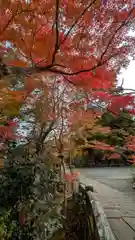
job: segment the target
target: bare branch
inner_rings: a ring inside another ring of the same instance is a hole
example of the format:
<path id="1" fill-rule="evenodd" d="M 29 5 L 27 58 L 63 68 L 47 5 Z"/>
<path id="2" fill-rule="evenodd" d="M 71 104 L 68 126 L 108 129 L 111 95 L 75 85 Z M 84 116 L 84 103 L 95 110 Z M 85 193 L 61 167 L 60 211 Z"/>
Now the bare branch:
<path id="1" fill-rule="evenodd" d="M 52 121 L 49 126 L 46 130 L 47 131 L 43 132 L 43 128 L 42 127 L 41 133 L 36 145 L 36 154 L 38 154 L 41 149 L 43 145 L 43 143 L 45 139 L 48 135 L 53 129 L 53 128 L 55 121 Z"/>

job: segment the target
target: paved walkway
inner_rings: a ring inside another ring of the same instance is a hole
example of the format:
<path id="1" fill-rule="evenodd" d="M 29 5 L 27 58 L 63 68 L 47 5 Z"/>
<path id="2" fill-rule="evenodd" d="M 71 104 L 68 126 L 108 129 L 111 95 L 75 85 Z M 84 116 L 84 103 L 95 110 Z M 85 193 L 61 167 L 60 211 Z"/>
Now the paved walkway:
<path id="1" fill-rule="evenodd" d="M 125 193 L 123 193 L 104 184 L 97 181 L 84 176 L 85 175 L 81 174 L 80 179 L 80 181 L 87 185 L 93 185 L 93 186 L 95 190 L 95 194 L 99 200 L 106 214 L 111 227 L 115 235 L 117 240 L 135 240 L 135 201 L 134 203 L 131 197 L 130 197 Z"/>

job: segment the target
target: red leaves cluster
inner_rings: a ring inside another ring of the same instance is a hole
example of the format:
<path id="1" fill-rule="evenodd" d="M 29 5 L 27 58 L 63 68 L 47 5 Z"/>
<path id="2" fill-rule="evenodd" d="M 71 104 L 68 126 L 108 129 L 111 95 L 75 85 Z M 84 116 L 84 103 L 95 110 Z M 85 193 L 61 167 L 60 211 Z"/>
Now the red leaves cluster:
<path id="1" fill-rule="evenodd" d="M 126 146 L 128 150 L 135 151 L 135 136 L 131 136 L 129 137 L 128 137 L 126 142 Z"/>
<path id="2" fill-rule="evenodd" d="M 0 128 L 0 138 L 2 141 L 9 140 L 13 140 L 17 138 L 16 134 L 14 132 L 16 126 L 17 128 L 17 122 L 11 121 L 10 122 L 6 122 L 6 125 L 2 125 L 1 123 Z"/>
<path id="3" fill-rule="evenodd" d="M 119 113 L 121 109 L 126 108 L 126 107 L 134 105 L 134 96 L 130 95 L 125 95 L 127 96 L 112 96 L 111 99 L 111 103 L 109 107 L 108 108 L 109 110 L 115 113 Z"/>
<path id="4" fill-rule="evenodd" d="M 73 182 L 73 181 L 77 180 L 80 175 L 80 173 L 78 172 L 74 172 L 72 173 L 65 173 L 64 176 L 64 180 L 66 181 Z"/>
<path id="5" fill-rule="evenodd" d="M 130 161 L 129 159 L 128 162 L 133 164 L 134 166 L 135 164 L 135 155 L 131 155 L 130 157 Z"/>
<path id="6" fill-rule="evenodd" d="M 84 72 L 80 73 L 79 74 L 74 76 L 68 77 L 70 81 L 71 81 L 77 86 L 83 87 L 84 89 L 88 90 L 92 90 L 96 89 L 98 90 L 102 89 L 107 90 L 113 86 L 114 84 L 115 78 L 115 74 L 110 71 L 106 71 L 108 70 L 100 66 L 100 68 L 98 68 L 93 71 Z M 85 62 L 82 66 L 82 69 L 87 69 L 88 67 L 90 70 L 93 65 L 94 67 L 94 62 L 91 62 L 90 66 L 88 61 L 85 65 Z M 77 69 L 78 67 L 80 68 L 82 63 L 83 63 L 81 59 L 80 58 L 80 62 L 81 63 L 77 62 Z M 75 63 L 73 66 L 74 69 L 72 70 L 76 70 L 75 67 Z M 86 65 L 86 67 L 84 66 Z"/>
<path id="7" fill-rule="evenodd" d="M 115 147 L 113 146 L 111 146 L 103 142 L 95 141 L 93 141 L 90 146 L 91 146 L 91 148 L 99 150 L 102 150 L 114 152 L 115 151 Z"/>
<path id="8" fill-rule="evenodd" d="M 101 82 L 101 86 L 107 88 L 107 80 L 110 82 L 111 77 L 103 74 L 109 73 L 110 69 L 114 64 L 108 64 L 112 58 L 114 59 L 115 67 L 119 68 L 120 62 L 125 60 L 127 52 L 123 51 L 122 48 L 127 49 L 127 46 L 119 46 L 123 42 L 129 43 L 132 39 L 128 37 L 125 33 L 128 29 L 128 24 L 118 30 L 120 23 L 125 20 L 129 20 L 128 18 L 130 13 L 130 20 L 134 18 L 134 11 L 130 12 L 133 6 L 127 0 L 127 8 L 123 11 L 121 10 L 125 3 L 121 1 L 116 1 L 112 5 L 112 1 L 91 1 L 90 3 L 86 0 L 80 2 L 63 0 L 59 2 L 58 19 L 55 19 L 56 7 L 55 2 L 51 0 L 46 1 L 42 0 L 31 1 L 28 3 L 24 0 L 18 1 L 3 1 L 1 5 L 0 14 L 1 18 L 0 23 L 0 38 L 2 42 L 9 41 L 16 49 L 16 56 L 25 56 L 27 60 L 28 58 L 30 65 L 35 59 L 40 58 L 45 61 L 45 65 L 51 63 L 53 52 L 56 50 L 55 63 L 64 65 L 64 70 L 68 70 L 71 72 L 84 70 L 91 71 L 93 67 L 97 71 L 101 71 L 100 76 L 96 75 L 94 80 L 91 80 L 91 83 L 94 87 Z M 84 75 L 83 76 L 83 81 L 91 76 Z M 56 32 L 56 22 L 59 26 L 57 34 Z M 121 58 L 121 60 L 117 55 L 118 51 Z M 102 70 L 99 67 L 103 65 L 104 66 Z M 58 42 L 56 43 L 56 40 L 58 36 Z M 54 48 L 57 43 L 57 49 Z M 130 47 L 127 51 L 131 51 Z M 112 20 L 110 23 L 110 16 Z"/>
<path id="9" fill-rule="evenodd" d="M 12 17 L 12 13 L 9 9 L 5 9 L 7 10 L 1 8 L 0 11 L 0 31 L 1 33 L 6 26 Z"/>
<path id="10" fill-rule="evenodd" d="M 112 96 L 112 95 L 105 91 L 94 91 L 92 94 L 93 98 L 98 99 L 104 102 L 106 102 L 110 101 L 110 100 Z"/>
<path id="11" fill-rule="evenodd" d="M 116 153 L 112 153 L 112 154 L 108 156 L 108 159 L 119 159 L 121 157 L 120 154 Z"/>
<path id="12" fill-rule="evenodd" d="M 134 153 L 135 151 L 135 136 L 129 136 L 128 138 L 127 136 L 126 145 L 127 149 L 132 152 Z M 127 161 L 133 164 L 135 164 L 135 155 L 133 154 L 131 154 L 129 158 L 131 159 L 129 160 Z"/>
<path id="13" fill-rule="evenodd" d="M 114 95 L 104 91 L 96 91 L 92 93 L 93 98 L 105 102 L 108 109 L 109 110 L 113 113 L 119 114 L 121 110 L 125 109 L 126 108 L 132 107 L 133 108 L 134 104 L 134 96 L 129 94 L 130 95 Z M 134 114 L 135 114 L 135 113 L 134 109 L 129 109 L 131 110 L 128 110 L 129 113 Z"/>
<path id="14" fill-rule="evenodd" d="M 94 125 L 96 118 L 97 114 L 94 114 L 96 113 L 89 111 L 91 110 L 85 111 L 82 109 L 80 108 L 79 110 L 78 107 L 79 103 L 76 104 L 78 105 L 74 108 L 75 110 L 69 117 L 69 119 L 68 117 L 70 127 L 74 129 L 74 128 L 78 128 L 82 126 L 85 126 L 85 123 L 87 126 L 87 124 L 92 127 Z"/>
<path id="15" fill-rule="evenodd" d="M 128 111 L 131 115 L 135 115 L 135 109 L 133 107 L 132 109 L 128 109 Z"/>

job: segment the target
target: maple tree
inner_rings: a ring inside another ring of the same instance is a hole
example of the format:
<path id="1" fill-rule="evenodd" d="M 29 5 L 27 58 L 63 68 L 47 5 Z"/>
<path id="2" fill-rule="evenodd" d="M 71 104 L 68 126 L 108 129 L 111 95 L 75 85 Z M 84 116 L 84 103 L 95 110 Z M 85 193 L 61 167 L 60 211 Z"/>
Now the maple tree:
<path id="1" fill-rule="evenodd" d="M 100 117 L 101 113 L 93 115 L 85 109 L 90 102 L 101 102 L 114 114 L 118 115 L 120 110 L 131 105 L 130 113 L 134 115 L 134 98 L 132 94 L 125 95 L 121 93 L 117 93 L 116 81 L 117 74 L 121 68 L 127 66 L 129 60 L 128 56 L 134 57 L 134 48 L 135 38 L 129 34 L 130 30 L 134 31 L 135 9 L 133 0 L 116 0 L 112 2 L 111 0 L 74 0 L 70 1 L 64 0 L 36 0 L 32 1 L 20 0 L 5 0 L 0 2 L 0 115 L 0 149 L 6 150 L 10 141 L 15 139 L 17 142 L 18 131 L 21 136 L 20 125 L 25 125 L 27 135 L 24 140 L 26 153 L 24 160 L 33 161 L 38 157 L 49 159 L 53 151 L 50 146 L 53 142 L 55 146 L 54 153 L 63 154 L 67 155 L 68 150 L 73 156 L 76 146 L 75 141 L 72 141 L 70 131 L 74 131 L 79 137 L 83 144 L 87 145 L 87 135 L 101 131 L 105 133 L 108 129 L 97 124 L 96 116 Z M 106 150 L 115 151 L 115 147 L 100 141 L 91 141 L 89 144 L 92 148 Z M 72 181 L 74 179 L 74 175 L 69 176 L 65 175 L 65 177 Z M 23 214 L 22 223 L 26 219 Z M 58 160 L 63 164 L 62 159 Z"/>
<path id="2" fill-rule="evenodd" d="M 73 98 L 76 91 L 71 91 L 71 87 L 68 82 L 64 85 L 58 84 L 55 78 L 53 79 L 42 79 L 45 81 L 40 81 L 40 85 L 38 87 L 36 82 L 21 91 L 27 93 L 25 100 L 21 101 L 20 111 L 12 115 L 12 108 L 10 109 L 8 117 L 12 117 L 16 116 L 20 125 L 17 129 L 23 136 L 23 130 L 25 136 L 19 144 L 18 142 L 18 146 L 12 149 L 9 148 L 6 156 L 8 165 L 1 166 L 0 173 L 2 177 L 6 171 L 6 175 L 1 184 L 1 189 L 0 193 L 1 203 L 3 205 L 5 213 L 7 213 L 7 208 L 11 209 L 11 215 L 9 215 L 12 225 L 12 218 L 19 226 L 12 231 L 12 237 L 18 233 L 23 239 L 24 229 L 23 231 L 24 226 L 28 226 L 32 221 L 40 221 L 41 225 L 46 221 L 48 226 L 51 219 L 51 213 L 49 214 L 51 204 L 55 205 L 55 209 L 52 210 L 59 227 L 60 216 L 56 213 L 61 206 L 61 202 L 63 199 L 64 193 L 60 194 L 58 190 L 62 180 L 56 165 L 65 166 L 59 155 L 63 153 L 63 137 L 67 134 L 68 128 L 67 118 L 70 113 L 68 105 L 73 101 Z M 50 203 L 48 207 L 48 200 L 44 200 L 44 209 L 47 205 L 47 214 L 43 215 L 46 220 L 42 219 L 41 214 L 38 213 L 38 219 L 35 220 L 35 214 L 31 209 L 31 198 L 34 203 L 42 201 L 43 195 L 45 199 L 49 199 Z M 41 234 L 44 240 L 45 233 L 44 230 L 40 233 L 35 226 L 36 235 L 42 239 Z M 7 189 L 6 186 L 11 190 L 10 194 L 6 194 Z M 54 229 L 50 229 L 48 234 L 53 234 Z M 15 189 L 18 189 L 16 197 L 14 197 L 15 193 Z M 20 217 L 15 217 L 13 216 L 18 213 Z M 8 223 L 4 222 L 5 230 Z M 10 139 L 13 140 L 13 134 Z M 31 232 L 28 231 L 28 237 Z M 21 139 L 14 138 L 19 141 Z M 31 216 L 29 220 L 28 215 Z M 5 98 L 7 101 L 8 97 Z"/>
<path id="3" fill-rule="evenodd" d="M 119 70 L 121 64 L 121 66 L 126 63 L 128 53 L 134 54 L 133 50 L 134 38 L 127 34 L 129 29 L 133 29 L 135 12 L 133 2 L 129 0 L 128 2 L 115 1 L 112 5 L 112 1 L 105 1 L 107 2 L 97 0 L 89 1 L 58 1 L 29 1 L 27 2 L 22 0 L 20 1 L 4 1 L 1 5 L 1 24 L 0 29 L 1 53 L 3 54 L 7 64 L 13 67 L 27 73 L 38 72 L 49 72 L 66 76 L 68 80 L 77 84 L 88 85 L 92 88 L 98 85 L 103 88 L 108 88 L 115 79 L 114 71 L 112 74 L 111 70 Z"/>
<path id="4" fill-rule="evenodd" d="M 109 135 L 107 134 L 111 132 L 111 128 L 107 127 L 103 127 L 103 126 L 99 124 L 99 113 L 97 114 L 89 109 L 88 110 L 84 112 L 84 111 L 79 109 L 73 114 L 71 119 L 70 119 L 72 123 L 70 126 L 70 130 L 69 139 L 70 146 L 69 151 L 71 151 L 72 158 L 73 158 L 85 155 L 84 154 L 86 149 L 93 149 L 102 150 L 115 151 L 115 150 L 114 146 L 110 146 L 110 145 L 105 143 L 103 138 L 99 143 L 99 141 L 95 141 L 95 136 L 99 134 L 101 132 L 103 132 L 104 136 Z M 76 115 L 78 120 L 76 123 L 76 117 L 75 117 Z"/>
<path id="5" fill-rule="evenodd" d="M 103 164 L 107 164 L 107 161 L 110 159 L 118 160 L 117 163 L 120 161 L 123 164 L 128 164 L 127 160 L 129 159 L 130 155 L 133 155 L 133 148 L 132 150 L 127 146 L 130 146 L 129 135 L 134 134 L 134 129 L 135 125 L 134 119 L 132 119 L 132 115 L 128 113 L 128 110 L 124 109 L 118 114 L 113 114 L 106 109 L 105 112 L 99 111 L 101 109 L 95 109 L 93 106 L 92 108 L 89 106 L 88 110 L 84 112 L 74 113 L 77 115 L 74 119 L 72 119 L 71 135 L 73 151 L 73 158 L 77 160 L 75 160 L 75 165 L 80 166 L 84 165 L 88 167 L 90 164 L 99 163 L 102 161 Z M 75 121 L 77 116 L 79 121 L 75 122 Z M 134 144 L 131 139 L 132 147 Z"/>

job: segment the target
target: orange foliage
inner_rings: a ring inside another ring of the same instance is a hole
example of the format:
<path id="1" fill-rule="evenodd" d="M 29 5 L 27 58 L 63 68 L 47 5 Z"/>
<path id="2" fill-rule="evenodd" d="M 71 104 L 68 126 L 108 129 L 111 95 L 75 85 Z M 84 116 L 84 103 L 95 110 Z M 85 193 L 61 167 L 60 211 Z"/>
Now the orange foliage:
<path id="1" fill-rule="evenodd" d="M 101 150 L 105 150 L 114 152 L 115 150 L 115 146 L 111 146 L 103 142 L 96 141 L 92 141 L 90 145 L 91 148 Z"/>
<path id="2" fill-rule="evenodd" d="M 112 154 L 108 156 L 108 159 L 119 159 L 120 158 L 120 154 L 116 153 L 112 153 Z"/>
<path id="3" fill-rule="evenodd" d="M 25 2 L 25 0 L 13 1 L 5 1 L 7 0 L 1 2 L 0 11 L 0 41 L 10 53 L 13 48 L 16 48 L 15 59 L 9 62 L 15 66 L 26 67 L 31 67 L 37 57 L 43 62 L 41 70 L 65 74 L 73 83 L 87 88 L 102 88 L 107 89 L 114 84 L 116 71 L 119 70 L 119 66 L 127 61 L 127 53 L 135 54 L 132 45 L 135 37 L 129 37 L 126 33 L 129 29 L 128 21 L 134 27 L 135 10 L 131 0 L 126 1 L 127 9 L 124 8 L 124 2 L 120 0 L 110 1 L 106 2 L 96 0 L 90 1 L 67 1 L 63 0 L 59 1 L 47 0 L 49 1 L 39 0 Z M 11 45 L 5 45 L 5 41 L 9 41 Z M 4 52 L 4 55 L 7 59 L 9 55 Z M 121 45 L 123 42 L 127 42 L 126 46 Z M 40 72 L 40 65 L 38 69 Z"/>
<path id="4" fill-rule="evenodd" d="M 64 180 L 67 181 L 72 181 L 70 182 L 77 180 L 80 175 L 80 173 L 78 172 L 74 172 L 72 173 L 65 173 L 64 176 Z"/>
<path id="5" fill-rule="evenodd" d="M 127 137 L 126 146 L 128 150 L 135 151 L 135 136 L 129 136 L 131 137 Z"/>

